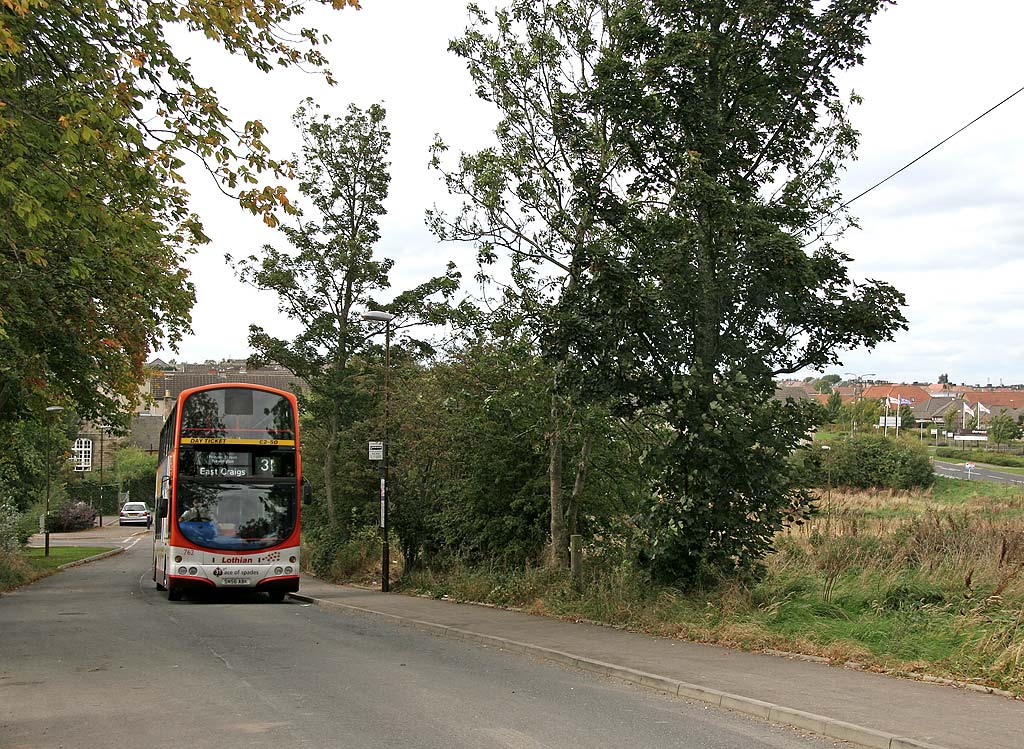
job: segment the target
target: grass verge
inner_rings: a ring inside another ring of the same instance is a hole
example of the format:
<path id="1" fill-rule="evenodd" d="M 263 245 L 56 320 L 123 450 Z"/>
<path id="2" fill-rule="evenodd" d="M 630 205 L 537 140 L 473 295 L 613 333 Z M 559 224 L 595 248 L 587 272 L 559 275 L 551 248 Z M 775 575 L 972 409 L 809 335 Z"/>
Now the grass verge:
<path id="1" fill-rule="evenodd" d="M 7 591 L 25 585 L 54 573 L 62 565 L 113 550 L 111 547 L 95 547 L 51 546 L 49 557 L 44 556 L 44 548 L 33 548 L 14 551 L 0 551 L 0 592 Z"/>
<path id="2" fill-rule="evenodd" d="M 652 634 L 756 650 L 775 649 L 826 657 L 836 663 L 856 662 L 866 669 L 926 674 L 974 682 L 1024 695 L 1024 493 L 994 483 L 962 488 L 963 482 L 942 481 L 926 492 L 833 492 L 830 505 L 807 526 L 778 538 L 777 551 L 766 560 L 766 573 L 758 583 L 728 585 L 695 593 L 651 584 L 627 558 L 610 556 L 604 548 L 588 548 L 582 586 L 576 591 L 566 573 L 542 568 L 514 570 L 455 566 L 446 570 L 412 572 L 399 583 L 403 591 L 499 605 L 569 619 L 597 621 Z"/>

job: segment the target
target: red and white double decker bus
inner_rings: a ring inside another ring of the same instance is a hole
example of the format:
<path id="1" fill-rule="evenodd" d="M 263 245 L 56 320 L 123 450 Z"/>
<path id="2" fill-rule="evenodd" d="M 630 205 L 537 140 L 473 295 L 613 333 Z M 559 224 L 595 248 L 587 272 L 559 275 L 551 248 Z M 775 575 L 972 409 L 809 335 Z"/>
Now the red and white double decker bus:
<path id="1" fill-rule="evenodd" d="M 300 538 L 300 500 L 303 496 L 296 399 L 291 393 L 253 384 L 225 383 L 183 390 L 161 433 L 157 475 L 153 575 L 158 590 L 167 590 L 169 600 L 179 600 L 185 591 L 201 589 L 248 589 L 267 592 L 275 602 L 299 588 Z"/>

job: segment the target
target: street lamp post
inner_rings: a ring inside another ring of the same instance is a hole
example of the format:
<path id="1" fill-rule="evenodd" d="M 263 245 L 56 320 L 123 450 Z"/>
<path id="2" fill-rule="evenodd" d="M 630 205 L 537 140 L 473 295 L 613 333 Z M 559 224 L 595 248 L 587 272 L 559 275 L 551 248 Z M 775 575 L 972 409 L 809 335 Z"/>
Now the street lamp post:
<path id="1" fill-rule="evenodd" d="M 98 516 L 98 523 L 99 527 L 103 527 L 104 479 L 104 438 L 106 430 L 110 427 L 101 423 L 98 427 L 100 434 L 100 451 L 99 455 L 100 465 L 99 507 Z"/>
<path id="2" fill-rule="evenodd" d="M 49 557 L 50 553 L 50 531 L 49 514 L 50 492 L 50 474 L 52 466 L 50 451 L 50 425 L 52 420 L 49 415 L 61 412 L 65 409 L 59 406 L 49 406 L 45 409 L 47 413 L 46 422 L 46 489 L 44 519 L 44 556 Z"/>
<path id="3" fill-rule="evenodd" d="M 862 391 L 863 378 L 877 376 L 876 373 L 866 373 L 858 375 L 851 373 L 845 373 L 845 376 L 851 376 L 855 378 L 856 386 L 855 384 L 854 403 L 854 407 L 859 400 Z M 854 408 L 851 423 L 851 437 L 855 436 L 856 428 L 856 412 Z"/>
<path id="4" fill-rule="evenodd" d="M 385 326 L 385 359 L 384 382 L 384 434 L 382 459 L 380 463 L 380 489 L 382 544 L 382 564 L 381 591 L 387 593 L 390 589 L 390 561 L 388 515 L 388 474 L 389 452 L 388 430 L 389 414 L 389 381 L 390 359 L 390 340 L 391 322 L 395 316 L 387 312 L 370 310 L 362 315 L 362 320 L 384 322 Z"/>

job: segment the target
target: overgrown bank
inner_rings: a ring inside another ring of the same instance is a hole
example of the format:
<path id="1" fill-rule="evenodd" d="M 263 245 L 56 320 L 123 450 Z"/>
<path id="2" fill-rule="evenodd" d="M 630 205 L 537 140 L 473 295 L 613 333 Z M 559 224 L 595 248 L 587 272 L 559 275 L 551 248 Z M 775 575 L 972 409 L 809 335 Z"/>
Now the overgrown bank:
<path id="1" fill-rule="evenodd" d="M 8 591 L 25 585 L 55 573 L 61 565 L 67 564 L 112 550 L 111 548 L 97 547 L 66 547 L 52 546 L 49 557 L 44 556 L 42 548 L 18 549 L 0 547 L 0 592 Z"/>
<path id="2" fill-rule="evenodd" d="M 941 480 L 933 490 L 905 492 L 833 492 L 833 507 L 804 529 L 780 536 L 761 581 L 689 592 L 653 583 L 625 556 L 594 545 L 588 550 L 582 583 L 577 593 L 567 573 L 543 568 L 457 567 L 412 572 L 398 586 L 406 592 L 521 608 L 534 613 L 596 621 L 659 635 L 757 650 L 775 649 L 826 657 L 837 664 L 852 661 L 870 669 L 927 674 L 980 683 L 1024 695 L 1024 494 L 1001 491 L 965 495 L 957 482 Z"/>

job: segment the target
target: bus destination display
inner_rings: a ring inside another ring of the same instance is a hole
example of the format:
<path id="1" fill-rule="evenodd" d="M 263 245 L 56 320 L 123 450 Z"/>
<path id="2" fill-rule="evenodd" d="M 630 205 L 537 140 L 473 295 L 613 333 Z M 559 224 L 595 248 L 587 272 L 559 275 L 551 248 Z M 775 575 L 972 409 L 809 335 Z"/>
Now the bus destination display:
<path id="1" fill-rule="evenodd" d="M 197 451 L 182 451 L 179 468 L 180 473 L 200 478 L 217 479 L 233 479 L 255 477 L 273 478 L 294 476 L 294 457 L 277 453 L 269 454 L 255 454 L 248 452 Z"/>

